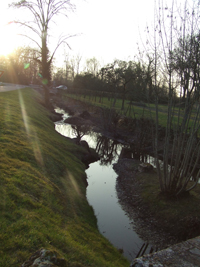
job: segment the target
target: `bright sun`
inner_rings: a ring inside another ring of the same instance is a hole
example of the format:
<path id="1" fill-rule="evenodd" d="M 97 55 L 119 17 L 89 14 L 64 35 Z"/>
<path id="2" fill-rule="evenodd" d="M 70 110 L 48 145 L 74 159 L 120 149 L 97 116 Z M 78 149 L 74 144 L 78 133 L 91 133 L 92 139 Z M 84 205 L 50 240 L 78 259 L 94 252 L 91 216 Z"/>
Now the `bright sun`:
<path id="1" fill-rule="evenodd" d="M 6 56 L 11 53 L 20 45 L 19 37 L 17 34 L 17 27 L 18 27 L 13 21 L 17 20 L 18 15 L 17 14 L 16 10 L 12 8 L 9 8 L 9 4 L 10 4 L 15 1 L 11 0 L 7 0 L 5 1 L 1 1 L 0 14 L 0 55 Z"/>
<path id="2" fill-rule="evenodd" d="M 5 56 L 9 54 L 14 51 L 15 47 L 16 49 L 18 45 L 18 37 L 15 30 L 15 25 L 12 24 L 14 23 L 9 23 L 7 24 L 1 25 L 0 30 L 0 37 L 1 35 L 0 42 L 0 55 L 4 55 Z"/>

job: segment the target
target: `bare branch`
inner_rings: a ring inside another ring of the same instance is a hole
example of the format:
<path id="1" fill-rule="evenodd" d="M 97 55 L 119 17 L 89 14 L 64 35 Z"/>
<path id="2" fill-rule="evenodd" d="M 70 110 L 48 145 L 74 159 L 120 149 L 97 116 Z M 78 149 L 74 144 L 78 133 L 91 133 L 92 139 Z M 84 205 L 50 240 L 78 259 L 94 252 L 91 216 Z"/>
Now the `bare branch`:
<path id="1" fill-rule="evenodd" d="M 52 61 L 55 54 L 57 50 L 60 46 L 61 44 L 65 43 L 69 48 L 70 50 L 71 48 L 67 42 L 65 41 L 68 39 L 72 37 L 78 36 L 76 35 L 71 35 L 69 36 L 65 36 L 61 37 L 63 36 L 60 37 L 56 47 L 54 50 L 54 52 L 53 52 L 51 57 L 49 61 L 51 62 Z"/>
<path id="2" fill-rule="evenodd" d="M 41 38 L 41 33 L 36 29 L 32 26 L 31 26 L 27 24 L 32 22 L 28 22 L 24 23 L 26 22 L 14 21 L 14 23 L 19 24 L 21 26 L 28 28 L 34 32 Z"/>
<path id="3" fill-rule="evenodd" d="M 37 44 L 37 45 L 41 50 L 41 47 L 37 41 L 36 41 L 32 38 L 31 37 L 24 34 L 19 34 L 17 35 L 23 36 L 31 40 L 32 41 Z"/>

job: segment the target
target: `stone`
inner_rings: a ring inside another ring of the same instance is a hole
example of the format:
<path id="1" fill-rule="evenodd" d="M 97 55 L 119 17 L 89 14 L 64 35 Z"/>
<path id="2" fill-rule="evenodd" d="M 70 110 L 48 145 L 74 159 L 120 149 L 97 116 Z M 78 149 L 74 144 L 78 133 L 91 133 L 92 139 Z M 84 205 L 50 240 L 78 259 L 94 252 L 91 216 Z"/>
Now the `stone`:
<path id="1" fill-rule="evenodd" d="M 29 259 L 20 266 L 23 267 L 67 267 L 67 263 L 65 259 L 61 258 L 59 258 L 57 253 L 54 251 L 52 251 L 44 249 L 41 249 L 37 251 L 32 255 L 31 255 Z"/>

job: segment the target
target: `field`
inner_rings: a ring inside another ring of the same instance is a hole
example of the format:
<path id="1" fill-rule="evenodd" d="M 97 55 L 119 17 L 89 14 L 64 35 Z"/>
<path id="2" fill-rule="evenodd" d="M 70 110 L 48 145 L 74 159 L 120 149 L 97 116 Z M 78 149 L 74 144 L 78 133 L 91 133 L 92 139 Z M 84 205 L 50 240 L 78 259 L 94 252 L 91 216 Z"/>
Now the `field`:
<path id="1" fill-rule="evenodd" d="M 127 100 L 125 101 L 124 110 L 121 110 L 122 103 L 122 99 L 116 99 L 116 101 L 114 107 L 117 112 L 123 115 L 129 116 L 134 118 L 138 118 L 143 117 L 151 119 L 155 121 L 156 119 L 156 108 L 155 104 L 150 103 L 137 102 L 133 102 L 132 105 L 129 105 L 130 101 Z M 113 105 L 114 99 L 113 99 L 106 97 L 97 97 L 86 95 L 68 94 L 67 92 L 66 96 L 68 96 L 74 99 L 80 100 L 89 104 L 90 104 L 104 108 L 109 108 L 113 107 Z M 168 105 L 160 104 L 158 106 L 158 119 L 159 125 L 164 127 L 167 125 L 168 111 Z M 183 108 L 179 108 L 178 105 L 173 108 L 173 121 L 175 125 L 180 124 L 182 120 L 182 118 L 184 114 L 184 110 Z M 195 118 L 197 111 L 197 109 L 198 105 L 196 105 L 193 110 L 191 116 L 191 121 L 189 125 L 189 127 L 191 127 L 193 119 Z"/>

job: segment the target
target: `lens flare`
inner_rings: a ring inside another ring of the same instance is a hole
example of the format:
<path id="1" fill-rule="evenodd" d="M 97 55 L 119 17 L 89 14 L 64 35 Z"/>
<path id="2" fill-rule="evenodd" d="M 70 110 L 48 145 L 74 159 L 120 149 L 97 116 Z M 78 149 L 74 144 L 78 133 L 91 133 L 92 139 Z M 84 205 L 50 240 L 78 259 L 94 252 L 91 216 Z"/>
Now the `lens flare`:
<path id="1" fill-rule="evenodd" d="M 79 187 L 75 179 L 72 174 L 68 171 L 68 176 L 71 183 L 78 195 L 81 195 Z"/>
<path id="2" fill-rule="evenodd" d="M 45 86 L 46 85 L 48 84 L 48 80 L 47 79 L 43 79 L 42 82 Z"/>
<path id="3" fill-rule="evenodd" d="M 36 132 L 33 128 L 33 126 L 31 127 L 29 127 L 30 123 L 28 120 L 28 115 L 27 117 L 26 109 L 24 104 L 23 97 L 21 93 L 21 90 L 18 90 L 19 94 L 19 101 L 20 103 L 22 116 L 26 132 L 28 136 L 29 141 L 32 147 L 33 152 L 36 160 L 38 164 L 43 166 L 44 164 L 44 163 L 40 147 L 40 143 Z"/>
<path id="4" fill-rule="evenodd" d="M 28 135 L 29 137 L 30 133 L 29 128 L 28 119 L 24 103 L 23 98 L 21 94 L 21 90 L 18 90 L 19 94 L 19 101 L 20 103 L 22 116 L 25 128 Z"/>
<path id="5" fill-rule="evenodd" d="M 30 63 L 24 63 L 24 69 L 28 69 L 30 65 Z"/>
<path id="6" fill-rule="evenodd" d="M 44 166 L 44 163 L 40 147 L 40 143 L 38 137 L 37 138 L 37 133 L 35 132 L 36 133 L 32 134 L 31 142 L 34 154 L 36 160 L 39 165 Z"/>

